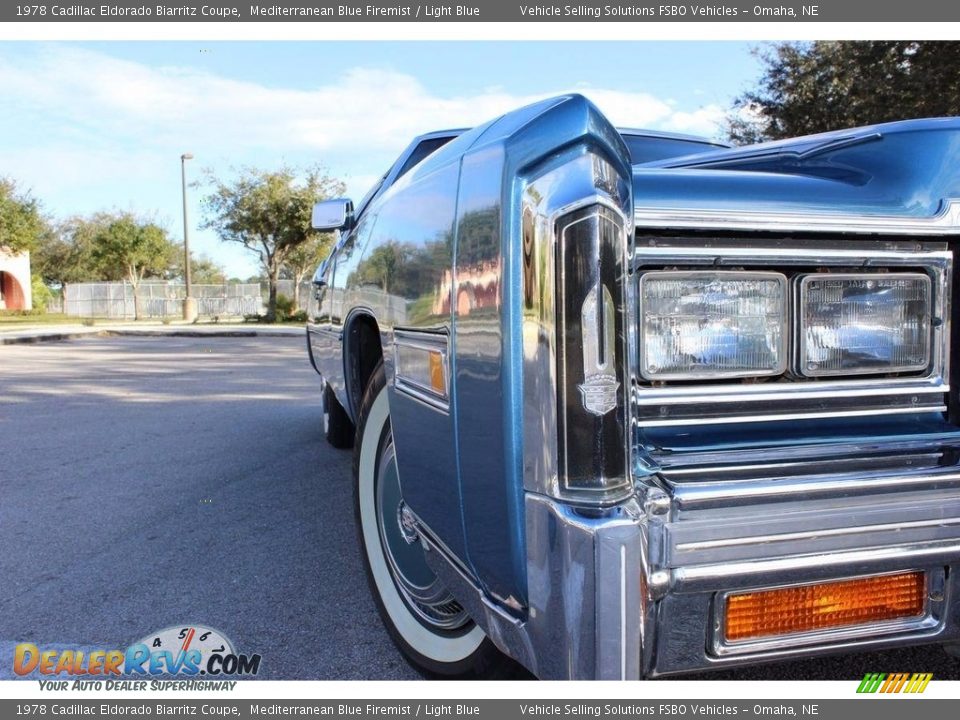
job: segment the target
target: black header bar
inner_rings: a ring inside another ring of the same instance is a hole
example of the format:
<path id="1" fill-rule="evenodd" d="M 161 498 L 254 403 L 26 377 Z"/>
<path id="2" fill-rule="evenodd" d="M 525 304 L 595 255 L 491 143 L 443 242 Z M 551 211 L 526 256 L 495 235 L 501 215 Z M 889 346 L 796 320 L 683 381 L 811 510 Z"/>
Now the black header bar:
<path id="1" fill-rule="evenodd" d="M 440 2 L 420 3 L 392 0 L 326 2 L 305 0 L 269 0 L 265 2 L 237 2 L 233 0 L 211 0 L 207 2 L 141 2 L 121 0 L 106 3 L 87 0 L 66 0 L 62 2 L 4 3 L 0 8 L 0 21 L 5 22 L 332 22 L 757 22 L 954 22 L 960 20 L 960 4 L 933 0 L 813 0 L 806 2 L 755 0 L 717 2 L 667 3 L 635 1 L 621 2 L 534 2 L 530 0 L 469 0 L 453 3 Z"/>

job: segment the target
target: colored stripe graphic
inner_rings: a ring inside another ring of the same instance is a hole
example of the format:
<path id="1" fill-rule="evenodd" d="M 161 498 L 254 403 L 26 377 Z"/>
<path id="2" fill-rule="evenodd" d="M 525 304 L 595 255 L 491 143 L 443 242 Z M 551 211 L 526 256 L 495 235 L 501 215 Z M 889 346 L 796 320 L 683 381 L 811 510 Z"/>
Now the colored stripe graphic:
<path id="1" fill-rule="evenodd" d="M 916 694 L 923 693 L 932 678 L 932 673 L 866 673 L 856 691 L 863 694 L 882 693 L 888 694 L 905 693 Z"/>
<path id="2" fill-rule="evenodd" d="M 881 673 L 867 673 L 857 690 L 858 693 L 875 693 L 879 687 L 881 682 L 885 679 L 886 675 Z"/>

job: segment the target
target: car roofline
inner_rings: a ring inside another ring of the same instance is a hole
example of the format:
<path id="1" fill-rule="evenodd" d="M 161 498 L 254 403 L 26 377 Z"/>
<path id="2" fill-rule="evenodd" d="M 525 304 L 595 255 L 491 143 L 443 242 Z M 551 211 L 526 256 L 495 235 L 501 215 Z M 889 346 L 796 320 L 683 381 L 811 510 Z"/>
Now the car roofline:
<path id="1" fill-rule="evenodd" d="M 731 145 L 722 141 L 696 135 L 653 130 L 636 128 L 616 127 L 617 131 L 622 135 L 627 135 L 635 137 L 645 137 L 693 142 L 715 146 L 719 148 L 731 148 Z"/>
<path id="2" fill-rule="evenodd" d="M 715 146 L 719 148 L 732 148 L 730 144 L 717 140 L 697 135 L 628 127 L 616 127 L 617 131 L 623 135 L 629 135 L 635 137 L 645 137 L 693 142 Z M 450 128 L 452 129 L 437 130 L 424 133 L 415 137 L 412 142 L 417 143 L 421 141 L 441 137 L 457 137 L 473 128 Z"/>

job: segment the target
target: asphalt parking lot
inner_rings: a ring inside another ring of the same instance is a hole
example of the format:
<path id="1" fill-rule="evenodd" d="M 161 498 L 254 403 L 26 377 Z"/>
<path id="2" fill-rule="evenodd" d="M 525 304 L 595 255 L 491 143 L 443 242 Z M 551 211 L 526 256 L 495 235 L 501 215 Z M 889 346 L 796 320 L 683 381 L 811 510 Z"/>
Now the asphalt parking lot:
<path id="1" fill-rule="evenodd" d="M 122 648 L 152 632 L 174 625 L 197 622 L 223 631 L 242 652 L 262 654 L 262 679 L 414 679 L 420 676 L 399 656 L 381 625 L 368 592 L 355 535 L 350 484 L 351 453 L 332 449 L 322 439 L 317 384 L 301 338 L 157 338 L 97 338 L 0 347 L 0 606 L 0 678 L 11 678 L 13 645 L 26 641 L 57 648 Z M 701 679 L 859 679 L 867 672 L 933 672 L 936 679 L 960 678 L 960 664 L 936 646 L 829 658 L 703 675 Z"/>

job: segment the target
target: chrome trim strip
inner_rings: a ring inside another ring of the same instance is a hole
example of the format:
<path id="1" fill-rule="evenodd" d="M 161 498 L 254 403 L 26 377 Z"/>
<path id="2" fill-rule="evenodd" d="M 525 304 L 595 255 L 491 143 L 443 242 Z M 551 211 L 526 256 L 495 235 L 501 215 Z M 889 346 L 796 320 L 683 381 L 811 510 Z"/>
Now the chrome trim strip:
<path id="1" fill-rule="evenodd" d="M 942 568 L 931 570 L 912 568 L 887 573 L 851 576 L 814 583 L 805 582 L 724 592 L 718 595 L 714 604 L 714 618 L 711 651 L 716 656 L 738 655 L 800 646 L 823 645 L 855 639 L 922 631 L 934 631 L 942 628 L 944 605 L 943 596 L 944 574 Z M 753 640 L 735 641 L 724 641 L 725 627 L 724 605 L 729 596 L 753 592 L 761 592 L 783 588 L 900 574 L 925 572 L 926 594 L 923 613 L 914 617 L 897 618 L 893 620 L 832 628 L 809 632 L 767 636 Z M 932 595 L 939 597 L 939 601 L 931 600 Z"/>
<path id="2" fill-rule="evenodd" d="M 805 475 L 816 474 L 816 461 L 806 460 L 785 460 L 780 462 L 742 463 L 719 465 L 708 465 L 704 464 L 665 468 L 664 473 L 668 480 L 685 476 L 699 476 L 704 478 L 714 475 L 746 474 L 751 472 L 752 476 L 736 479 L 747 482 L 755 482 L 756 477 L 770 477 L 770 475 L 757 475 L 762 472 L 772 472 L 779 473 L 778 477 L 782 477 L 785 472 L 791 477 L 801 477 Z M 889 466 L 893 457 L 889 456 L 867 457 L 849 457 L 838 455 L 830 457 L 830 468 L 835 469 L 838 465 L 855 467 L 854 473 L 856 477 L 862 477 L 874 467 L 873 463 L 879 461 Z M 911 454 L 911 458 L 924 458 L 934 463 L 943 457 L 943 452 L 931 452 Z M 800 470 L 790 474 L 789 470 Z M 892 444 L 894 450 L 899 448 Z M 776 454 L 774 449 L 770 454 Z"/>
<path id="3" fill-rule="evenodd" d="M 951 389 L 941 378 L 927 379 L 902 378 L 888 380 L 889 386 L 881 383 L 866 383 L 861 388 L 851 387 L 849 383 L 810 383 L 818 389 L 801 393 L 797 390 L 770 391 L 771 385 L 731 386 L 733 390 L 717 388 L 715 393 L 710 393 L 709 402 L 742 402 L 745 396 L 757 401 L 778 401 L 797 398 L 816 399 L 846 397 L 859 398 L 872 395 L 889 396 L 893 395 L 932 394 L 942 395 Z M 696 404 L 701 405 L 707 400 L 703 388 L 678 387 L 669 390 L 670 405 Z M 663 404 L 665 391 L 644 388 L 634 391 L 635 401 L 638 406 Z"/>
<path id="4" fill-rule="evenodd" d="M 626 671 L 627 639 L 626 637 L 627 631 L 626 625 L 627 621 L 626 574 L 626 546 L 621 544 L 620 551 L 620 631 L 621 669 L 620 680 L 627 680 Z"/>
<path id="5" fill-rule="evenodd" d="M 333 340 L 340 341 L 342 337 L 342 332 L 338 330 L 334 330 L 330 328 L 319 325 L 307 325 L 307 330 L 308 334 L 311 334 L 323 336 Z"/>
<path id="6" fill-rule="evenodd" d="M 758 544 L 767 544 L 817 538 L 899 530 L 912 528 L 941 527 L 960 525 L 960 518 L 954 517 L 943 519 L 895 523 L 888 523 L 851 527 L 832 528 L 812 531 L 774 534 L 681 543 L 675 546 L 676 551 L 691 551 Z"/>
<path id="7" fill-rule="evenodd" d="M 848 551 L 823 553 L 803 556 L 795 556 L 765 560 L 760 559 L 674 568 L 672 574 L 675 584 L 702 584 L 708 587 L 732 578 L 754 577 L 774 573 L 816 569 L 846 565 L 857 566 L 886 561 L 900 561 L 908 560 L 912 563 L 927 558 L 948 557 L 955 559 L 960 550 L 960 540 L 922 542 L 910 545 L 897 545 Z"/>
<path id="8" fill-rule="evenodd" d="M 698 469 L 713 465 L 735 471 L 738 467 L 749 471 L 753 465 L 762 468 L 781 465 L 794 466 L 816 464 L 825 456 L 840 459 L 847 463 L 862 459 L 869 463 L 879 458 L 905 454 L 909 456 L 930 455 L 941 457 L 946 450 L 960 449 L 960 438 L 955 431 L 949 431 L 945 429 L 925 437 L 904 439 L 887 434 L 868 437 L 837 438 L 826 443 L 796 444 L 782 446 L 741 448 L 732 456 L 730 450 L 722 448 L 706 449 L 692 453 L 657 455 L 657 463 L 666 473 L 685 472 L 694 472 Z"/>
<path id="9" fill-rule="evenodd" d="M 550 211 L 549 218 L 551 225 L 555 225 L 558 219 L 575 211 L 595 205 L 601 206 L 612 211 L 621 217 L 624 221 L 624 228 L 629 233 L 630 227 L 628 222 L 629 218 L 625 214 L 624 208 L 613 201 L 607 196 L 598 194 L 593 194 L 578 199 L 560 206 Z"/>
<path id="10" fill-rule="evenodd" d="M 711 647 L 713 655 L 722 657 L 743 655 L 771 650 L 785 650 L 792 648 L 807 646 L 817 646 L 822 647 L 841 642 L 927 631 L 934 635 L 942 629 L 942 620 L 929 613 L 913 618 L 853 626 L 841 629 L 802 634 L 773 636 L 769 641 L 761 642 L 723 643 L 718 632 Z"/>
<path id="11" fill-rule="evenodd" d="M 837 264 L 849 261 L 864 267 L 880 267 L 891 264 L 906 265 L 934 264 L 944 267 L 952 258 L 952 252 L 944 249 L 942 243 L 933 242 L 934 247 L 926 249 L 912 242 L 902 250 L 885 249 L 884 247 L 851 249 L 836 246 L 811 248 L 797 247 L 734 246 L 728 245 L 708 247 L 700 246 L 682 246 L 663 243 L 653 246 L 637 245 L 634 250 L 634 259 L 651 259 L 661 263 L 677 262 L 712 265 L 721 264 L 769 264 L 774 259 L 778 265 L 811 265 L 826 260 L 842 261 Z"/>
<path id="12" fill-rule="evenodd" d="M 809 413 L 769 414 L 719 417 L 711 418 L 689 418 L 670 420 L 644 420 L 637 423 L 641 427 L 663 427 L 672 426 L 705 425 L 793 420 L 830 418 L 903 414 L 915 414 L 920 410 L 938 412 L 946 412 L 947 408 L 944 404 L 934 405 L 914 406 L 899 408 L 888 408 Z"/>
<path id="13" fill-rule="evenodd" d="M 833 213 L 806 213 L 723 210 L 641 207 L 635 208 L 634 219 L 636 227 L 729 230 L 764 230 L 776 232 L 833 232 L 926 235 L 960 235 L 960 199 L 942 200 L 940 210 L 933 216 L 912 218 L 889 216 L 844 215 Z"/>
<path id="14" fill-rule="evenodd" d="M 514 660 L 533 672 L 537 672 L 537 655 L 531 641 L 526 623 L 509 613 L 500 605 L 486 596 L 471 574 L 464 569 L 454 554 L 447 549 L 425 526 L 421 524 L 418 528 L 419 538 L 424 549 L 427 563 L 444 585 L 469 613 L 474 622 L 478 624 L 497 647 Z"/>
<path id="15" fill-rule="evenodd" d="M 717 481 L 671 483 L 673 494 L 682 507 L 689 509 L 725 502 L 745 503 L 765 498 L 774 498 L 778 501 L 792 501 L 798 496 L 804 499 L 816 496 L 828 496 L 838 493 L 848 496 L 863 496 L 895 489 L 906 492 L 923 490 L 930 485 L 954 485 L 960 482 L 960 473 L 946 471 L 942 474 L 926 474 L 913 477 L 899 473 L 867 474 L 845 473 L 826 479 L 821 476 L 803 476 L 790 480 L 771 478 L 762 480 L 744 479 Z"/>
<path id="16" fill-rule="evenodd" d="M 448 413 L 450 408 L 448 401 L 442 400 L 432 393 L 421 391 L 418 386 L 396 378 L 394 385 L 396 390 L 413 399 L 441 412 Z"/>

